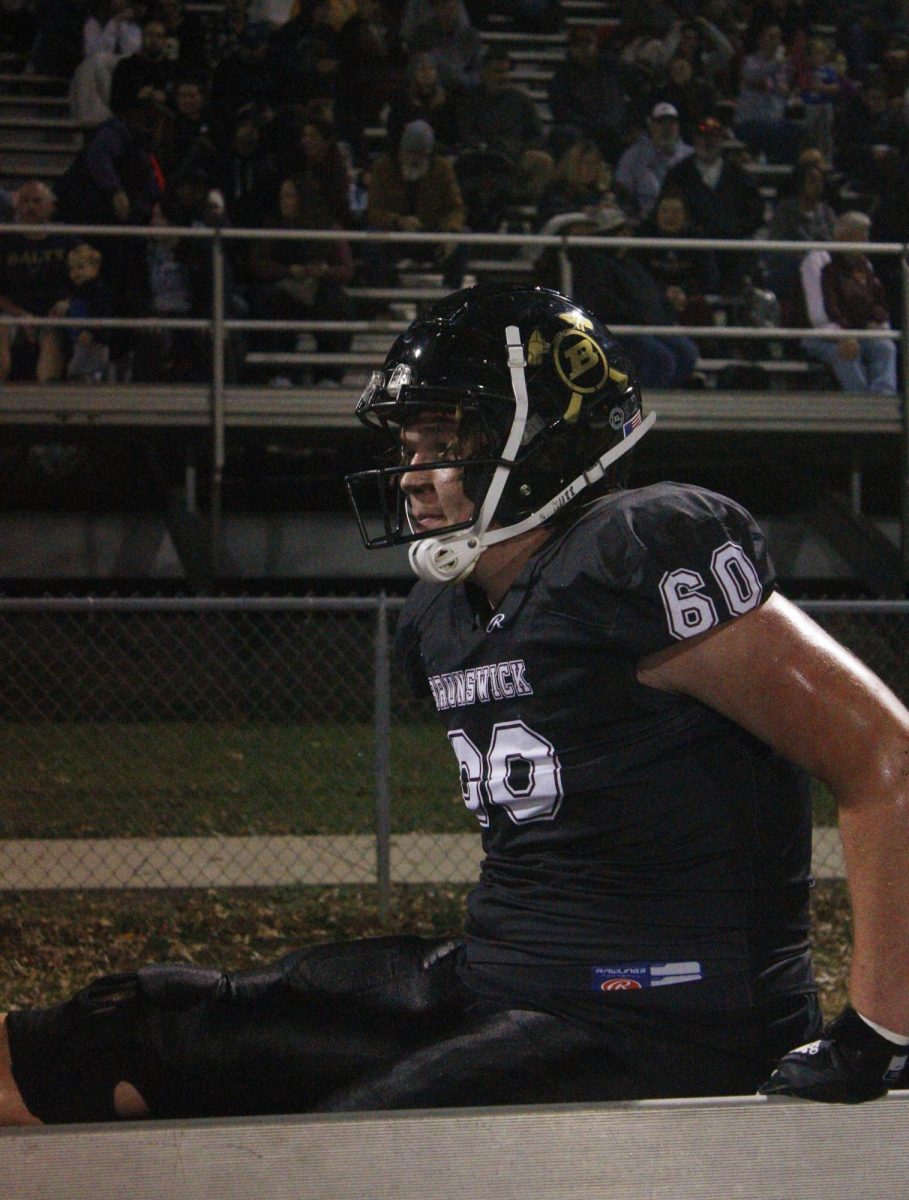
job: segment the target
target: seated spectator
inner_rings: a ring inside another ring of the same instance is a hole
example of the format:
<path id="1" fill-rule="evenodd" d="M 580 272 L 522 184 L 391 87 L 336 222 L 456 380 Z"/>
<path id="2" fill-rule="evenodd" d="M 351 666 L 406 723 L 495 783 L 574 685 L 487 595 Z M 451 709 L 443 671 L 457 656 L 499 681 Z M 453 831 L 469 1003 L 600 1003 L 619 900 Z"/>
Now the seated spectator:
<path id="1" fill-rule="evenodd" d="M 820 149 L 829 162 L 833 157 L 833 127 L 835 110 L 846 94 L 846 81 L 841 70 L 840 62 L 831 43 L 823 37 L 812 37 L 808 43 L 806 56 L 795 72 L 795 87 L 805 109 L 805 137 Z"/>
<path id="2" fill-rule="evenodd" d="M 728 131 L 714 118 L 709 118 L 700 124 L 694 136 L 693 153 L 679 162 L 665 174 L 664 189 L 684 197 L 692 223 L 706 237 L 732 239 L 752 238 L 763 221 L 764 204 L 759 192 L 742 166 L 725 148 L 728 144 Z M 737 292 L 745 275 L 752 270 L 747 252 L 724 252 L 717 256 L 720 289 L 729 296 Z"/>
<path id="3" fill-rule="evenodd" d="M 579 303 L 590 308 L 608 325 L 672 325 L 678 323 L 678 310 L 666 289 L 629 247 L 586 247 L 569 250 L 573 277 L 572 294 Z M 692 382 L 699 355 L 696 344 L 689 337 L 660 334 L 623 334 L 619 338 L 632 356 L 641 387 L 654 388 L 682 387 Z M 597 234 L 626 237 L 632 233 L 627 215 L 618 207 L 601 209 L 592 217 L 580 213 L 562 214 L 547 225 L 545 233 Z M 543 279 L 549 285 L 555 281 Z"/>
<path id="4" fill-rule="evenodd" d="M 301 156 L 294 175 L 298 189 L 305 196 L 307 212 L 324 212 L 330 228 L 349 228 L 352 221 L 350 200 L 351 166 L 341 150 L 332 123 L 322 118 L 312 117 L 304 122 L 300 136 Z"/>
<path id="5" fill-rule="evenodd" d="M 219 147 L 211 168 L 211 184 L 224 198 L 229 222 L 236 227 L 254 227 L 262 223 L 273 207 L 279 181 L 276 163 L 264 140 L 265 117 L 253 106 L 239 114 L 235 126 L 229 135 L 228 145 Z"/>
<path id="6" fill-rule="evenodd" d="M 380 127 L 382 111 L 400 86 L 401 76 L 395 60 L 389 56 L 386 33 L 378 0 L 353 0 L 340 20 L 335 33 L 332 52 L 337 65 L 334 76 L 332 117 L 339 139 L 350 147 L 354 161 L 359 165 L 367 161 L 369 149 L 365 134 L 366 129 Z"/>
<path id="7" fill-rule="evenodd" d="M 649 38 L 641 36 L 626 41 L 619 52 L 619 57 L 631 79 L 629 94 L 635 100 L 631 123 L 635 127 L 645 120 L 654 103 L 652 97 L 666 79 L 666 68 L 673 54 L 677 39 L 671 30 L 663 39 Z"/>
<path id="8" fill-rule="evenodd" d="M 130 107 L 97 128 L 57 183 L 60 219 L 74 223 L 149 225 L 154 203 L 160 198 L 162 187 L 155 154 L 159 143 L 163 111 L 154 101 L 148 100 Z"/>
<path id="9" fill-rule="evenodd" d="M 168 48 L 168 56 L 178 63 L 180 71 L 186 71 L 193 68 L 199 69 L 206 61 L 206 35 L 202 19 L 197 11 L 188 11 L 183 0 L 156 0 L 155 11 L 164 26 L 165 38 Z"/>
<path id="10" fill-rule="evenodd" d="M 46 228 L 0 235 L 0 313 L 16 317 L 47 317 L 68 287 L 66 257 L 74 239 L 54 232 L 52 222 L 55 200 L 50 188 L 41 180 L 29 180 L 21 185 L 14 195 L 14 224 L 42 226 Z M 0 383 L 10 379 L 28 379 L 43 383 L 61 379 L 65 362 L 62 339 L 58 330 L 50 327 L 0 325 Z"/>
<path id="11" fill-rule="evenodd" d="M 869 193 L 882 191 L 882 182 L 892 183 L 899 170 L 900 163 L 909 152 L 909 132 L 898 109 L 890 107 L 886 90 L 879 74 L 872 74 L 837 110 L 834 123 L 834 164 L 858 190 Z"/>
<path id="12" fill-rule="evenodd" d="M 135 20 L 134 10 L 127 0 L 102 0 L 91 7 L 83 29 L 84 57 L 72 74 L 69 87 L 70 116 L 88 126 L 98 125 L 112 115 L 110 104 L 113 73 L 119 60 L 140 51 L 142 42 L 141 26 Z"/>
<path id="13" fill-rule="evenodd" d="M 615 198 L 611 189 L 612 173 L 595 141 L 582 139 L 569 146 L 556 165 L 553 177 L 546 186 L 537 205 L 535 228 L 540 229 L 554 216 L 560 213 L 582 211 L 591 215 L 598 209 L 606 205 L 615 206 Z"/>
<path id="14" fill-rule="evenodd" d="M 685 141 L 691 142 L 700 123 L 712 116 L 717 100 L 717 91 L 707 79 L 696 74 L 692 62 L 687 58 L 677 55 L 667 64 L 665 81 L 659 83 L 652 97 L 653 102 L 667 101 L 679 111 L 680 133 Z"/>
<path id="15" fill-rule="evenodd" d="M 793 60 L 798 60 L 803 56 L 812 22 L 818 18 L 814 15 L 818 7 L 803 0 L 758 0 L 751 7 L 745 37 L 746 43 L 750 46 L 759 38 L 762 31 L 771 23 L 778 25 L 783 43 L 790 49 Z"/>
<path id="16" fill-rule="evenodd" d="M 215 65 L 211 80 L 210 103 L 217 140 L 223 144 L 229 142 L 241 113 L 254 109 L 263 114 L 277 103 L 309 99 L 309 93 L 302 90 L 297 93 L 289 83 L 278 55 L 270 42 L 271 29 L 265 22 L 251 23 L 245 22 L 237 37 L 227 42 Z M 301 58 L 301 69 L 312 65 L 309 60 Z M 314 69 L 310 74 L 317 79 Z"/>
<path id="17" fill-rule="evenodd" d="M 825 173 L 812 161 L 808 160 L 797 165 L 793 171 L 795 194 L 777 202 L 768 228 L 767 239 L 775 241 L 831 241 L 837 215 L 824 199 Z M 799 272 L 802 256 L 782 253 L 773 253 L 766 256 L 767 280 L 783 307 L 783 312 L 790 311 L 797 299 L 800 286 Z"/>
<path id="18" fill-rule="evenodd" d="M 214 273 L 211 244 L 205 240 L 181 237 L 181 227 L 224 227 L 228 222 L 221 194 L 211 189 L 206 172 L 190 170 L 170 184 L 153 214 L 152 225 L 173 230 L 172 237 L 147 240 L 147 270 L 150 277 L 150 314 L 211 318 L 212 313 Z M 133 377 L 142 380 L 202 382 L 211 378 L 212 346 L 209 331 L 173 329 L 163 326 L 137 335 L 133 364 Z M 248 316 L 248 306 L 237 279 L 236 260 L 246 252 L 242 242 L 225 241 L 222 248 L 222 280 L 223 314 L 227 318 Z M 227 382 L 236 382 L 244 334 L 229 330 L 225 336 L 225 372 Z"/>
<path id="19" fill-rule="evenodd" d="M 175 82 L 177 71 L 176 63 L 167 56 L 165 27 L 159 19 L 154 17 L 145 20 L 142 26 L 142 44 L 138 51 L 118 61 L 111 80 L 110 103 L 111 110 L 116 116 L 146 100 L 153 100 L 160 105 L 164 105 Z"/>
<path id="20" fill-rule="evenodd" d="M 374 230 L 457 234 L 465 230 L 465 207 L 453 164 L 435 151 L 433 130 L 427 123 L 419 120 L 405 126 L 395 152 L 388 152 L 379 157 L 371 170 L 367 216 L 368 226 Z M 438 245 L 365 243 L 363 253 L 363 278 L 371 286 L 394 286 L 397 281 L 394 260 L 405 255 L 413 260 L 429 257 L 442 272 L 444 285 L 453 290 L 460 286 L 466 265 L 467 247 L 447 239 Z"/>
<path id="21" fill-rule="evenodd" d="M 463 150 L 474 149 L 505 157 L 514 167 L 513 201 L 517 203 L 535 204 L 553 169 L 553 159 L 545 149 L 542 125 L 534 103 L 525 90 L 507 82 L 512 67 L 508 50 L 492 46 L 483 57 L 480 84 L 461 93 L 457 100 L 459 119 L 459 140 Z"/>
<path id="22" fill-rule="evenodd" d="M 349 243 L 341 236 L 334 240 L 259 238 L 252 242 L 248 258 L 250 315 L 255 319 L 290 320 L 345 320 L 350 318 L 351 308 L 346 288 L 353 276 L 354 266 Z M 329 228 L 327 213 L 307 208 L 307 199 L 293 179 L 285 179 L 280 185 L 277 210 L 269 219 L 266 227 L 278 230 Z M 328 329 L 314 334 L 319 353 L 345 353 L 350 349 L 352 334 Z M 294 331 L 279 331 L 257 335 L 264 345 L 273 350 L 293 350 L 296 342 Z M 311 374 L 314 383 L 341 382 L 345 368 L 337 363 L 313 366 Z M 287 378 L 286 368 L 282 368 L 273 381 Z"/>
<path id="23" fill-rule="evenodd" d="M 675 310 L 679 321 L 685 325 L 711 325 L 713 321 L 712 311 L 705 297 L 718 292 L 719 274 L 715 252 L 683 247 L 641 248 L 637 256 L 657 282 L 663 287 L 665 295 Z M 674 239 L 703 237 L 702 233 L 692 220 L 684 195 L 665 188 L 650 218 L 640 226 L 638 233 L 640 237 Z"/>
<path id="24" fill-rule="evenodd" d="M 614 164 L 620 155 L 630 123 L 632 75 L 616 55 L 601 48 L 596 28 L 585 25 L 570 25 L 567 30 L 566 56 L 556 64 L 548 86 L 548 98 L 553 120 L 550 144 L 553 148 L 581 138 L 596 141 L 606 160 Z"/>
<path id="25" fill-rule="evenodd" d="M 51 311 L 52 315 L 67 317 L 108 318 L 114 315 L 112 296 L 102 274 L 103 255 L 99 249 L 87 243 L 79 243 L 67 253 L 67 268 L 70 285 L 67 296 L 56 303 Z M 67 327 L 63 333 L 66 361 L 66 378 L 85 383 L 99 383 L 108 378 L 110 365 L 110 341 L 112 330 L 105 328 L 83 328 Z"/>
<path id="26" fill-rule="evenodd" d="M 789 198 L 796 194 L 797 170 L 801 164 L 810 164 L 821 170 L 824 180 L 823 199 L 835 213 L 843 210 L 846 206 L 841 198 L 842 176 L 832 168 L 830 161 L 817 146 L 808 145 L 799 151 L 793 171 L 780 177 L 776 189 L 776 202 Z"/>
<path id="27" fill-rule="evenodd" d="M 723 0 L 714 0 L 700 6 L 703 11 L 693 19 L 683 22 L 678 28 L 678 40 L 674 50 L 674 58 L 682 58 L 690 64 L 693 78 L 704 81 L 712 88 L 721 90 L 726 83 L 737 50 L 734 19 L 728 19 L 728 30 L 723 28 L 723 19 L 729 15 Z"/>
<path id="28" fill-rule="evenodd" d="M 746 55 L 742 64 L 739 90 L 735 113 L 734 132 L 753 152 L 765 154 L 770 161 L 780 163 L 794 163 L 802 134 L 802 126 L 788 116 L 788 105 L 793 92 L 792 72 L 779 24 L 771 22 L 757 32 L 754 48 Z"/>
<path id="29" fill-rule="evenodd" d="M 178 176 L 187 170 L 211 164 L 215 151 L 215 147 L 208 102 L 206 81 L 201 72 L 184 75 L 177 80 L 172 94 L 171 107 L 173 118 L 169 128 L 166 150 L 162 155 L 162 165 L 167 179 Z"/>
<path id="30" fill-rule="evenodd" d="M 654 207 L 668 172 L 693 153 L 693 148 L 681 139 L 678 110 L 669 102 L 661 102 L 652 107 L 647 131 L 622 153 L 616 168 L 615 181 L 617 193 L 629 213 L 638 220 L 646 218 Z"/>
<path id="31" fill-rule="evenodd" d="M 866 254 L 858 250 L 845 252 L 812 251 L 805 256 L 801 269 L 807 323 L 817 329 L 883 330 L 891 327 L 884 288 Z M 874 339 L 841 338 L 827 339 L 809 337 L 802 340 L 802 347 L 809 356 L 829 366 L 843 391 L 896 393 L 896 342 L 890 338 Z M 834 241 L 860 243 L 868 241 L 871 219 L 863 212 L 849 211 L 837 218 L 833 233 Z"/>
<path id="32" fill-rule="evenodd" d="M 134 364 L 134 378 L 146 382 L 170 382 L 191 380 L 196 377 L 194 368 L 199 359 L 200 341 L 196 331 L 175 328 L 163 325 L 153 330 L 143 330 L 138 338 Z M 192 283 L 188 267 L 183 257 L 179 233 L 176 229 L 173 237 L 149 238 L 146 245 L 150 291 L 149 314 L 168 318 L 190 317 L 193 307 Z M 151 222 L 155 227 L 168 228 L 173 224 L 162 203 L 156 203 Z"/>
<path id="33" fill-rule="evenodd" d="M 125 227 L 150 225 L 153 208 L 164 190 L 156 156 L 162 123 L 162 109 L 149 99 L 101 124 L 57 183 L 60 218 L 74 223 L 113 224 Z M 146 316 L 149 292 L 146 248 L 144 238 L 119 236 L 92 240 L 104 255 L 106 278 L 112 290 L 114 309 L 118 317 Z M 112 354 L 119 361 L 134 344 L 130 333 L 120 329 L 112 339 Z"/>
<path id="34" fill-rule="evenodd" d="M 849 73 L 854 78 L 864 78 L 880 64 L 885 54 L 892 25 L 892 11 L 886 3 L 858 6 L 845 13 L 837 38 L 845 51 Z"/>
<path id="35" fill-rule="evenodd" d="M 478 148 L 465 148 L 454 160 L 455 171 L 465 208 L 467 226 L 474 232 L 499 232 L 506 221 L 518 193 L 517 169 L 513 161 L 504 154 Z"/>
<path id="36" fill-rule="evenodd" d="M 85 58 L 98 54 L 113 55 L 117 59 L 137 53 L 142 46 L 142 28 L 135 18 L 135 8 L 130 0 L 96 0 L 90 6 L 83 28 L 83 49 Z"/>
<path id="37" fill-rule="evenodd" d="M 416 52 L 409 57 L 406 68 L 404 88 L 391 102 L 386 119 L 387 146 L 397 146 L 404 126 L 415 120 L 424 120 L 433 127 L 438 153 L 450 155 L 457 153 L 459 143 L 458 114 L 452 96 L 440 83 L 438 69 L 432 56 L 426 52 Z"/>
<path id="38" fill-rule="evenodd" d="M 415 29 L 407 44 L 408 53 L 429 52 L 436 64 L 441 84 L 448 90 L 456 91 L 479 84 L 482 43 L 478 32 L 465 16 L 461 0 L 431 0 L 432 16 Z"/>
<path id="39" fill-rule="evenodd" d="M 768 237 L 775 240 L 829 241 L 836 214 L 824 198 L 825 180 L 824 170 L 815 161 L 803 160 L 795 165 L 791 178 L 792 193 L 777 199 L 768 228 Z"/>

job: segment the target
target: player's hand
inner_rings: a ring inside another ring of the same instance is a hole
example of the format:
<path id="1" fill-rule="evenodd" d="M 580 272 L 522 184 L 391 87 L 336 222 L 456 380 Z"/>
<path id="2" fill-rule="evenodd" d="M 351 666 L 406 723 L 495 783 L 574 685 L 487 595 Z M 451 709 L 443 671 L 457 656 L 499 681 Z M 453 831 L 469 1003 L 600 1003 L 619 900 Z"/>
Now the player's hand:
<path id="1" fill-rule="evenodd" d="M 858 1103 L 882 1097 L 897 1081 L 906 1064 L 909 1048 L 898 1045 L 876 1032 L 848 1005 L 840 1015 L 824 1027 L 820 1039 L 791 1051 L 782 1058 L 768 1081 L 758 1091 L 766 1095 L 784 1095 L 823 1102 Z"/>

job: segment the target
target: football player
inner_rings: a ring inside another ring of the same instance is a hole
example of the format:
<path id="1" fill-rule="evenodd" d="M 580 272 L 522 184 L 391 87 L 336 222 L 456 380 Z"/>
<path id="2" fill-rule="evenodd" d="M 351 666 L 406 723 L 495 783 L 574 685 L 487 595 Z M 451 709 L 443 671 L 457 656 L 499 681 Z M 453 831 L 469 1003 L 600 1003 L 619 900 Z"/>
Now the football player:
<path id="1" fill-rule="evenodd" d="M 460 939 L 394 937 L 304 948 L 267 969 L 239 973 L 166 963 L 97 981 L 63 1006 L 8 1014 L 0 1080 L 0 1117 L 9 1122 L 364 1109 L 766 1093 L 852 1103 L 882 1096 L 905 1069 L 909 1035 L 909 713 L 878 679 L 778 593 L 763 533 L 741 505 L 704 489 L 671 483 L 625 488 L 629 452 L 652 425 L 622 347 L 594 317 L 554 291 L 482 285 L 451 296 L 401 334 L 359 401 L 358 414 L 387 438 L 395 461 L 347 480 L 367 546 L 407 545 L 418 581 L 399 620 L 396 649 L 414 688 L 432 699 L 448 729 L 465 803 L 479 822 L 486 856 Z M 849 1005 L 822 1026 L 809 952 L 810 820 L 808 773 L 825 780 L 837 799 L 855 923 Z"/>

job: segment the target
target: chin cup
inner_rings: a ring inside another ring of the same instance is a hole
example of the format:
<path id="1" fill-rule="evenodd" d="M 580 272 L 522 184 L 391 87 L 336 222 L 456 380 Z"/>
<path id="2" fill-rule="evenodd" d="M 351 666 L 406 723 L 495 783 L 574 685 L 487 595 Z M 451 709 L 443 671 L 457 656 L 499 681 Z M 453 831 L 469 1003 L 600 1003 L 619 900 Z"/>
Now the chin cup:
<path id="1" fill-rule="evenodd" d="M 432 583 L 452 583 L 465 579 L 473 569 L 484 548 L 482 540 L 474 535 L 448 538 L 429 538 L 411 543 L 408 555 L 411 568 L 421 580 Z"/>

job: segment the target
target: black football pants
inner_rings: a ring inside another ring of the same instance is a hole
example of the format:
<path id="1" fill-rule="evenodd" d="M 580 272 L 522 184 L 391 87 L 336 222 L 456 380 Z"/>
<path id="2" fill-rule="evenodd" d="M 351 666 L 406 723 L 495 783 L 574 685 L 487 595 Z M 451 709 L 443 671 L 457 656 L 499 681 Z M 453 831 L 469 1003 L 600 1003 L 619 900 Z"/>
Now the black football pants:
<path id="1" fill-rule="evenodd" d="M 11 1013 L 8 1022 L 14 1075 L 29 1109 L 48 1123 L 110 1118 L 113 1088 L 122 1078 L 136 1085 L 156 1117 L 345 1111 L 587 1101 L 755 1092 L 778 1056 L 817 1033 L 816 998 L 792 997 L 758 1021 L 724 1013 L 697 1018 L 615 1008 L 594 1026 L 525 1004 L 513 996 L 479 996 L 461 982 L 457 969 L 462 944 L 456 940 L 388 937 L 313 947 L 294 952 L 266 969 L 230 973 L 178 964 L 148 966 L 133 975 L 103 978 L 59 1008 Z"/>

